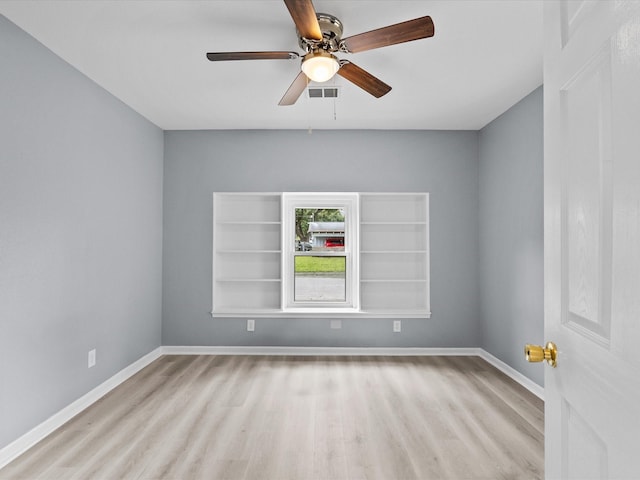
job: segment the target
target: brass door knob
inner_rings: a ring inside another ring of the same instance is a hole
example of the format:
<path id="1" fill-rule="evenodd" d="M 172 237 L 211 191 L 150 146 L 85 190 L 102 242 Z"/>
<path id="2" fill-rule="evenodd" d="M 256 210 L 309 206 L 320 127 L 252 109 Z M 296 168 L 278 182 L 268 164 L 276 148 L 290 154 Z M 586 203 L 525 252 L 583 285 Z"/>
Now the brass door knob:
<path id="1" fill-rule="evenodd" d="M 550 366 L 555 368 L 557 365 L 557 346 L 552 342 L 547 342 L 545 347 L 529 344 L 525 345 L 525 357 L 528 362 L 541 362 L 545 359 Z"/>

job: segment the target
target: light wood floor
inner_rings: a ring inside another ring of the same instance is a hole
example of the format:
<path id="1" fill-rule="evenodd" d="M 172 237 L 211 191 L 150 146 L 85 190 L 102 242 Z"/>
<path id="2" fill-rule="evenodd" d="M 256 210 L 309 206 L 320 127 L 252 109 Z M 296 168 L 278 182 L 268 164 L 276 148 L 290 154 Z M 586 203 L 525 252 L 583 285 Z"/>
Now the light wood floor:
<path id="1" fill-rule="evenodd" d="M 0 479 L 267 479 L 530 479 L 543 478 L 543 402 L 478 357 L 163 356 L 117 388 L 0 471 Z"/>

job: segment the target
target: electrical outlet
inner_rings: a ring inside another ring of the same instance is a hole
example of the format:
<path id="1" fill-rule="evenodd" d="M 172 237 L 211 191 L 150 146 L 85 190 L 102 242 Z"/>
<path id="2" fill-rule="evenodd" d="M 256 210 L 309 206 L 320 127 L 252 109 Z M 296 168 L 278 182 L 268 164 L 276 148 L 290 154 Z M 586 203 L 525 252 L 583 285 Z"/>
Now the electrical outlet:
<path id="1" fill-rule="evenodd" d="M 251 332 L 255 331 L 255 320 L 253 319 L 248 319 L 247 322 L 247 331 Z"/>
<path id="2" fill-rule="evenodd" d="M 96 365 L 96 349 L 93 349 L 88 352 L 88 368 L 91 368 Z"/>
<path id="3" fill-rule="evenodd" d="M 396 332 L 401 332 L 401 321 L 399 320 L 394 320 L 393 323 L 393 332 L 398 333 Z"/>

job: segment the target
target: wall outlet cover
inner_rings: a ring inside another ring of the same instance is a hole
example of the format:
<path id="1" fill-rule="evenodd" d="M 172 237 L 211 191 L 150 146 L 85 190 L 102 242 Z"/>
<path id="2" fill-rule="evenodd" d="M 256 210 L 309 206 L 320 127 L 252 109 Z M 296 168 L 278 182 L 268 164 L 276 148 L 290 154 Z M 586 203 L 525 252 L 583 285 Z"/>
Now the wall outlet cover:
<path id="1" fill-rule="evenodd" d="M 88 352 L 88 368 L 91 368 L 96 365 L 96 349 L 93 349 Z"/>

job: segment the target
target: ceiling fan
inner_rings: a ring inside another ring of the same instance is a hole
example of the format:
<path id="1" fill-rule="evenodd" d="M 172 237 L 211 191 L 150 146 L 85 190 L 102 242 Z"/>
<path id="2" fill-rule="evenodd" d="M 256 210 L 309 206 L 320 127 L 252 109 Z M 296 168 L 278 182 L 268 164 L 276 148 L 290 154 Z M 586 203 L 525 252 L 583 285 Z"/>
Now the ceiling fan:
<path id="1" fill-rule="evenodd" d="M 377 98 L 381 97 L 391 90 L 390 86 L 348 60 L 338 59 L 333 53 L 354 53 L 430 37 L 434 36 L 434 26 L 431 18 L 426 16 L 384 27 L 342 39 L 343 23 L 333 15 L 316 12 L 311 0 L 283 0 L 296 26 L 300 47 L 306 52 L 302 57 L 301 70 L 280 101 L 279 106 L 293 105 L 305 89 L 309 81 L 324 82 L 332 78 L 336 73 Z M 296 52 L 278 51 L 260 51 L 256 52 L 207 52 L 207 58 L 211 61 L 281 59 L 286 60 L 297 59 L 302 56 Z"/>

